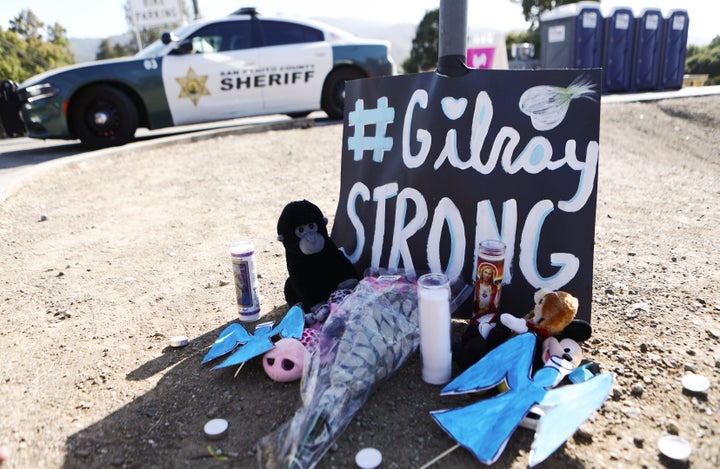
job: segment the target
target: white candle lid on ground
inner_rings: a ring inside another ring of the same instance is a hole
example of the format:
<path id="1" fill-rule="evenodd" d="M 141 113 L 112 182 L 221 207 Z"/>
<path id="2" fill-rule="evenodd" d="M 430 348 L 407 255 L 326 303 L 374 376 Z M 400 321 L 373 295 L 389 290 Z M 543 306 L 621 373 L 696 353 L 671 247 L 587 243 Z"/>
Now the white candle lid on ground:
<path id="1" fill-rule="evenodd" d="M 224 435 L 228 428 L 228 423 L 225 419 L 217 418 L 218 419 L 213 419 L 207 422 L 204 427 L 204 431 L 207 438 L 212 439 L 219 439 Z"/>
<path id="2" fill-rule="evenodd" d="M 700 393 L 704 393 L 708 390 L 710 386 L 710 382 L 708 378 L 697 374 L 691 373 L 684 375 L 681 381 L 684 388 L 691 392 Z"/>
<path id="3" fill-rule="evenodd" d="M 184 336 L 174 336 L 170 338 L 170 343 L 171 347 L 183 347 L 187 345 L 188 345 L 189 341 L 188 337 Z"/>
<path id="4" fill-rule="evenodd" d="M 355 459 L 356 465 L 362 469 L 372 469 L 377 468 L 381 464 L 382 460 L 382 455 L 380 451 L 374 448 L 364 448 L 357 453 Z"/>
<path id="5" fill-rule="evenodd" d="M 661 438 L 658 442 L 659 450 L 666 456 L 672 459 L 682 461 L 687 459 L 691 453 L 691 448 L 689 443 L 681 437 L 673 435 L 668 435 Z"/>

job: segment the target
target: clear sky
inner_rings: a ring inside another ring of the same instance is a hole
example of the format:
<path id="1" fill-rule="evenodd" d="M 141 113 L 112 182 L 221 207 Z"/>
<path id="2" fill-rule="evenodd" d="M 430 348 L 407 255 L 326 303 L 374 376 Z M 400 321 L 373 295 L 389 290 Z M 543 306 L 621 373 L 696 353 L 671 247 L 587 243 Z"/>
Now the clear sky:
<path id="1" fill-rule="evenodd" d="M 305 17 L 356 18 L 374 20 L 389 23 L 419 23 L 426 10 L 438 7 L 441 0 L 359 0 L 355 2 L 335 0 L 257 0 L 244 3 L 238 2 L 236 7 L 225 0 L 197 0 L 201 16 L 208 19 L 224 16 L 243 5 L 256 6 L 261 13 L 272 15 L 279 14 Z M 31 9 L 42 22 L 49 24 L 58 23 L 67 29 L 68 38 L 102 38 L 127 32 L 129 28 L 126 22 L 123 6 L 128 0 L 0 0 L 0 27 L 7 29 L 11 19 L 24 9 Z M 718 18 L 720 3 L 714 0 L 603 0 L 602 5 L 605 10 L 617 6 L 631 7 L 637 15 L 643 8 L 653 7 L 662 9 L 665 14 L 673 8 L 685 8 L 689 13 L 689 43 L 703 45 L 720 33 Z M 502 32 L 527 29 L 520 4 L 507 0 L 468 0 L 468 22 L 470 28 L 490 29 Z M 192 12 L 192 0 L 186 0 L 188 10 Z"/>

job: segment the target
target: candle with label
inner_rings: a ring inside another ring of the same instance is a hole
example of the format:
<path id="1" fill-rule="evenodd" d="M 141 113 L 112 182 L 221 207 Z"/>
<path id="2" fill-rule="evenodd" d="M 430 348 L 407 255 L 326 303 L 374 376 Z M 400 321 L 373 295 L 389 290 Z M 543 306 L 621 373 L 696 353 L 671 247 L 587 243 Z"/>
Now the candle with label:
<path id="1" fill-rule="evenodd" d="M 230 246 L 233 274 L 235 283 L 236 303 L 241 321 L 254 321 L 258 319 L 260 315 L 260 309 L 258 289 L 258 283 L 255 264 L 254 244 L 249 238 L 243 237 L 239 237 L 231 241 Z"/>
<path id="2" fill-rule="evenodd" d="M 477 258 L 476 263 L 476 274 L 473 308 L 473 313 L 475 317 L 482 316 L 486 314 L 494 314 L 498 312 L 501 291 L 505 257 L 505 244 L 498 240 L 485 240 L 479 243 L 476 253 Z"/>

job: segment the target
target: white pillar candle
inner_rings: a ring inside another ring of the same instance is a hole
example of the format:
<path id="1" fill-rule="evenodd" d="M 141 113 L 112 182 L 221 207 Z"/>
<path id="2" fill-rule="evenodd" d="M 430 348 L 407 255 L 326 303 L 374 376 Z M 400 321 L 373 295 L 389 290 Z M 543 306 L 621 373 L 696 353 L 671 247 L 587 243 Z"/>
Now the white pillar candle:
<path id="1" fill-rule="evenodd" d="M 450 292 L 448 278 L 442 274 L 425 274 L 418 279 L 418 291 L 420 324 L 420 346 L 422 362 L 422 379 L 429 384 L 444 384 L 450 381 L 452 368 L 451 335 L 451 321 L 449 303 Z"/>

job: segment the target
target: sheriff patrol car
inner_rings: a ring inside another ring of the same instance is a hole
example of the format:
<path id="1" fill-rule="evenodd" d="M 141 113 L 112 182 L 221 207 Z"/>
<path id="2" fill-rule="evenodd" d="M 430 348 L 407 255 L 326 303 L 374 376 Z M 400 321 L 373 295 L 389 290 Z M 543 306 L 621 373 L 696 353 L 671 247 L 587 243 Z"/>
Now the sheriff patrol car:
<path id="1" fill-rule="evenodd" d="M 153 129 L 171 126 L 267 114 L 285 114 L 298 118 L 321 108 L 332 119 L 342 118 L 344 109 L 344 87 L 347 80 L 392 74 L 394 69 L 387 41 L 363 39 L 323 23 L 306 20 L 260 16 L 254 9 L 241 9 L 222 19 L 194 23 L 162 35 L 161 39 L 129 58 L 100 61 L 56 69 L 33 77 L 18 86 L 6 79 L 0 84 L 0 116 L 7 135 L 40 138 L 80 139 L 83 144 L 93 147 L 120 145 L 132 140 L 138 126 Z"/>

